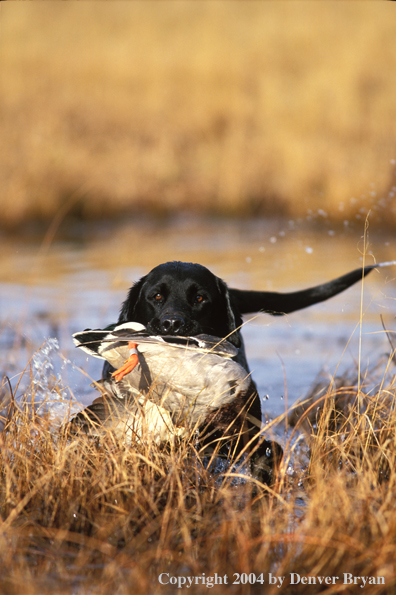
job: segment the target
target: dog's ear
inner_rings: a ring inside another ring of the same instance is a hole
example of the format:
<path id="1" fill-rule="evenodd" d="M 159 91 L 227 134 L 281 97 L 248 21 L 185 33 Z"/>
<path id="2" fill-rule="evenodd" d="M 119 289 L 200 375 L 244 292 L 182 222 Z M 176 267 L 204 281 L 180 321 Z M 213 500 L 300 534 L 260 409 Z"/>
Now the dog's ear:
<path id="1" fill-rule="evenodd" d="M 144 276 L 130 288 L 126 300 L 123 302 L 118 320 L 118 324 L 135 321 L 134 317 L 134 313 L 137 302 L 138 303 L 143 286 L 146 280 L 146 276 Z"/>
<path id="2" fill-rule="evenodd" d="M 222 336 L 226 337 L 228 341 L 238 348 L 241 346 L 241 339 L 239 331 L 242 324 L 242 318 L 236 304 L 230 294 L 227 284 L 219 278 L 216 278 L 218 288 L 223 302 L 223 306 L 221 309 L 222 315 L 226 318 L 220 322 L 220 325 L 222 321 L 223 331 Z"/>

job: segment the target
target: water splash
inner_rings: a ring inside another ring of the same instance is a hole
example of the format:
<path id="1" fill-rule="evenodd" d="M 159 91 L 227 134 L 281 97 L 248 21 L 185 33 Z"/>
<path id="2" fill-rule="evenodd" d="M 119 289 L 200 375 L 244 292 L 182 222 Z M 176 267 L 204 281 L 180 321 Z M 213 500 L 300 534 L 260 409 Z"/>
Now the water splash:
<path id="1" fill-rule="evenodd" d="M 32 372 L 33 374 L 30 393 L 32 394 L 26 400 L 34 403 L 36 411 L 47 415 L 51 422 L 58 422 L 63 421 L 69 412 L 76 408 L 71 404 L 69 391 L 65 388 L 62 376 L 62 372 L 69 366 L 73 366 L 72 362 L 68 359 L 62 357 L 59 351 L 59 341 L 55 338 L 48 338 L 43 345 L 32 357 Z M 58 372 L 56 370 L 55 359 L 61 358 L 62 363 Z"/>
<path id="2" fill-rule="evenodd" d="M 45 341 L 43 346 L 32 356 L 32 366 L 34 374 L 32 383 L 35 394 L 39 397 L 44 396 L 49 389 L 50 391 L 50 383 L 54 374 L 53 354 L 59 352 L 59 341 L 55 338 L 50 338 Z"/>
<path id="3" fill-rule="evenodd" d="M 238 462 L 230 465 L 229 460 L 221 456 L 218 456 L 213 459 L 210 457 L 204 457 L 204 466 L 212 475 L 216 477 L 216 485 L 221 486 L 224 480 L 224 475 L 230 474 L 229 485 L 233 486 L 244 485 L 252 476 L 250 468 L 247 460 L 247 456 L 245 453 Z M 233 478 L 232 474 L 237 474 Z"/>

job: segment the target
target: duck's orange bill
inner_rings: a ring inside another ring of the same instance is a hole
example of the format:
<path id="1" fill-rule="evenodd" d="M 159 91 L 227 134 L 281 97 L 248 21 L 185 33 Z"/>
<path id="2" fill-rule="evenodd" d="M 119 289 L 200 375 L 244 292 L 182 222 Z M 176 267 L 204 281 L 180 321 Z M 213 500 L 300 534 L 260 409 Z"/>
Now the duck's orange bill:
<path id="1" fill-rule="evenodd" d="M 117 383 L 127 374 L 131 372 L 135 368 L 138 363 L 137 347 L 137 343 L 129 342 L 128 344 L 130 355 L 129 357 L 121 367 L 112 373 L 112 379 L 113 377 Z"/>

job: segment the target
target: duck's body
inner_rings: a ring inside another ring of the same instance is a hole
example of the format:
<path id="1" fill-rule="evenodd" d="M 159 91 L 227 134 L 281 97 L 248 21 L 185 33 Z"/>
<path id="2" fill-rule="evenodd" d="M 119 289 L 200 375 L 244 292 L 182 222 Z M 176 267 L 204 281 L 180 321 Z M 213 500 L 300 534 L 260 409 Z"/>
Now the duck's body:
<path id="1" fill-rule="evenodd" d="M 218 412 L 227 412 L 233 402 L 245 400 L 253 388 L 249 373 L 233 359 L 239 350 L 225 340 L 207 335 L 192 337 L 150 336 L 143 325 L 136 323 L 126 323 L 109 330 L 87 330 L 73 335 L 76 345 L 92 355 L 107 360 L 114 368 L 129 370 L 100 382 L 105 395 L 95 400 L 93 404 L 75 417 L 73 423 L 81 426 L 94 421 L 119 428 L 127 426 L 127 437 L 140 436 L 143 419 L 148 427 L 150 436 L 158 443 L 203 426 Z M 136 364 L 129 367 L 124 364 L 131 359 L 131 351 L 135 352 Z"/>

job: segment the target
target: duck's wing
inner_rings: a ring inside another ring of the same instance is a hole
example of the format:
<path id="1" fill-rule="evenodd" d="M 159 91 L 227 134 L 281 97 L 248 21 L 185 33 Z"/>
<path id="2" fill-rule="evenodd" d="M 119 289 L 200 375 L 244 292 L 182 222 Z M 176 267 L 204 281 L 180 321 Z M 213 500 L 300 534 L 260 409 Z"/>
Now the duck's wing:
<path id="1" fill-rule="evenodd" d="M 237 355 L 238 349 L 225 339 L 205 334 L 187 337 L 179 336 L 153 336 L 143 337 L 137 341 L 138 345 L 138 350 L 143 353 L 150 350 L 150 345 L 163 345 L 165 349 L 168 347 L 189 350 L 199 353 L 211 353 L 228 358 L 231 358 Z"/>
<path id="2" fill-rule="evenodd" d="M 232 357 L 238 353 L 238 349 L 231 344 L 226 339 L 206 334 L 202 334 L 195 336 L 165 335 L 150 335 L 143 325 L 139 325 L 143 328 L 137 328 L 138 323 L 133 323 L 127 322 L 112 328 L 112 332 L 109 336 L 110 339 L 126 341 L 136 341 L 139 345 L 145 343 L 150 344 L 162 344 L 175 347 L 215 353 L 225 356 Z"/>
<path id="3" fill-rule="evenodd" d="M 143 337 L 148 337 L 147 329 L 139 323 L 133 322 L 117 326 L 112 325 L 103 329 L 89 329 L 73 334 L 73 340 L 76 346 L 93 356 L 102 359 L 108 359 L 104 353 L 110 344 L 135 340 L 138 342 Z"/>
<path id="4" fill-rule="evenodd" d="M 136 347 L 140 353 L 150 356 L 151 351 L 158 358 L 167 363 L 179 354 L 186 351 L 192 354 L 212 354 L 228 359 L 237 355 L 238 349 L 224 339 L 217 337 L 203 334 L 193 337 L 171 336 L 156 336 L 150 335 L 145 327 L 139 323 L 129 322 L 120 325 L 103 329 L 87 329 L 72 336 L 76 345 L 92 356 L 107 360 L 116 370 L 125 365 L 131 355 L 131 347 L 136 355 Z M 135 365 L 139 362 L 136 360 Z"/>

